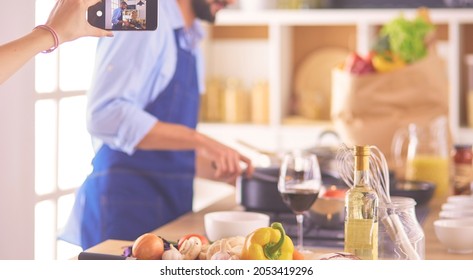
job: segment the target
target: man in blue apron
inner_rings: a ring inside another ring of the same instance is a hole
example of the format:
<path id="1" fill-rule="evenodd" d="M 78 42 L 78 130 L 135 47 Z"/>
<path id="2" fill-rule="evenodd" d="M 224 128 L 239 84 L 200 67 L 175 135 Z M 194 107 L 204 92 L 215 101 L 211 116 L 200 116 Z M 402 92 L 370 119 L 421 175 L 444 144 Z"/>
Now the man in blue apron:
<path id="1" fill-rule="evenodd" d="M 114 39 L 99 41 L 94 79 L 88 98 L 88 128 L 94 139 L 97 151 L 93 161 L 93 171 L 78 191 L 73 211 L 61 239 L 80 245 L 84 250 L 107 239 L 135 240 L 139 235 L 153 230 L 192 210 L 193 178 L 202 174 L 211 174 L 212 179 L 230 182 L 242 173 L 240 163 L 246 164 L 250 174 L 252 169 L 250 160 L 234 150 L 196 131 L 199 105 L 199 92 L 203 92 L 202 58 L 197 46 L 203 34 L 197 18 L 213 22 L 216 12 L 232 1 L 204 0 L 159 0 L 159 26 L 155 32 L 116 32 Z M 195 166 L 196 156 L 201 164 Z"/>

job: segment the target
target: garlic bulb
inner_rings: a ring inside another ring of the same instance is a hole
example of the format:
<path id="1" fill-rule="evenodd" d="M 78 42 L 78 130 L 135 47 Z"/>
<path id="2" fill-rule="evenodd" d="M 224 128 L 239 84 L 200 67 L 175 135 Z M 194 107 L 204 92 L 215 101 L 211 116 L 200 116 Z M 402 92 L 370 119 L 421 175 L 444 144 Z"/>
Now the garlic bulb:
<path id="1" fill-rule="evenodd" d="M 208 249 L 206 254 L 207 260 L 210 260 L 213 255 L 222 250 L 222 244 L 224 239 L 219 239 L 211 244 Z M 225 250 L 229 250 L 231 249 L 228 244 L 228 243 L 225 242 Z"/>
<path id="2" fill-rule="evenodd" d="M 207 253 L 210 246 L 210 244 L 203 244 L 201 250 L 201 251 L 198 258 L 200 260 L 207 260 Z"/>
<path id="3" fill-rule="evenodd" d="M 227 240 L 225 239 L 223 239 L 220 247 L 220 251 L 212 255 L 210 259 L 213 260 L 230 260 L 232 257 L 228 252 L 226 248 L 227 246 Z"/>

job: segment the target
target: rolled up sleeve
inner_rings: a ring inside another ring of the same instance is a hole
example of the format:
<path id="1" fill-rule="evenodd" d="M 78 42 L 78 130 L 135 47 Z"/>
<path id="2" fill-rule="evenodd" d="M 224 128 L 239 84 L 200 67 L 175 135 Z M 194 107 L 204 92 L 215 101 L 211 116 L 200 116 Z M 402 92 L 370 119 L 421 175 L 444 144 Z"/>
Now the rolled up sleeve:
<path id="1" fill-rule="evenodd" d="M 120 150 L 128 154 L 133 154 L 138 144 L 143 138 L 148 133 L 158 120 L 153 116 L 145 111 L 125 101 L 115 100 L 100 110 L 95 110 L 90 113 L 88 120 L 88 129 L 92 136 L 99 138 L 104 143 L 108 145 L 113 149 Z"/>
<path id="2" fill-rule="evenodd" d="M 169 82 L 174 74 L 176 57 L 168 40 L 174 40 L 173 35 L 158 28 L 162 32 L 116 32 L 115 37 L 101 39 L 98 46 L 94 78 L 92 85 L 88 93 L 87 124 L 88 131 L 94 138 L 116 150 L 122 151 L 130 155 L 134 153 L 138 144 L 159 120 L 145 110 L 146 106 L 155 100 L 159 94 Z"/>

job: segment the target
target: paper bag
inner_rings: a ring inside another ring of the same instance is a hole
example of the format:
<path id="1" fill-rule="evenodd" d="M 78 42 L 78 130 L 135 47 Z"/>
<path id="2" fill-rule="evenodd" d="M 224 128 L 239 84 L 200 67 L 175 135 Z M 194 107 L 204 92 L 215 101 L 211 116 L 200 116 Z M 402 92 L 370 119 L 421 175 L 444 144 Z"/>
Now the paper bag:
<path id="1" fill-rule="evenodd" d="M 332 71 L 332 99 L 331 116 L 335 129 L 339 134 L 343 142 L 349 145 L 376 145 L 386 157 L 390 169 L 396 169 L 391 149 L 392 142 L 395 132 L 399 129 L 405 127 L 410 123 L 426 124 L 436 117 L 443 115 L 449 117 L 449 96 L 447 72 L 444 61 L 434 53 L 425 58 L 396 71 L 385 73 L 376 73 L 357 76 L 338 69 Z"/>

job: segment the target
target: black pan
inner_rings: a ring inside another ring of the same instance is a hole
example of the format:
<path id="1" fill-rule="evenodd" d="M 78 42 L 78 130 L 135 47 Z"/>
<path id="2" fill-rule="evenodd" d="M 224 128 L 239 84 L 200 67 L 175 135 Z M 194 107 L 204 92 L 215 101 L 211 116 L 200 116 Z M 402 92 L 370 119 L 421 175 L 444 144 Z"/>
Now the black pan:
<path id="1" fill-rule="evenodd" d="M 278 191 L 278 186 L 279 167 L 269 167 L 267 168 L 255 168 L 252 178 L 241 177 L 237 185 L 237 191 L 239 198 L 239 202 L 246 210 L 251 211 L 274 212 L 292 212 L 284 203 Z M 333 185 L 345 188 L 345 183 L 339 179 L 336 178 L 331 175 L 322 172 L 322 180 L 324 185 L 327 186 Z"/>

